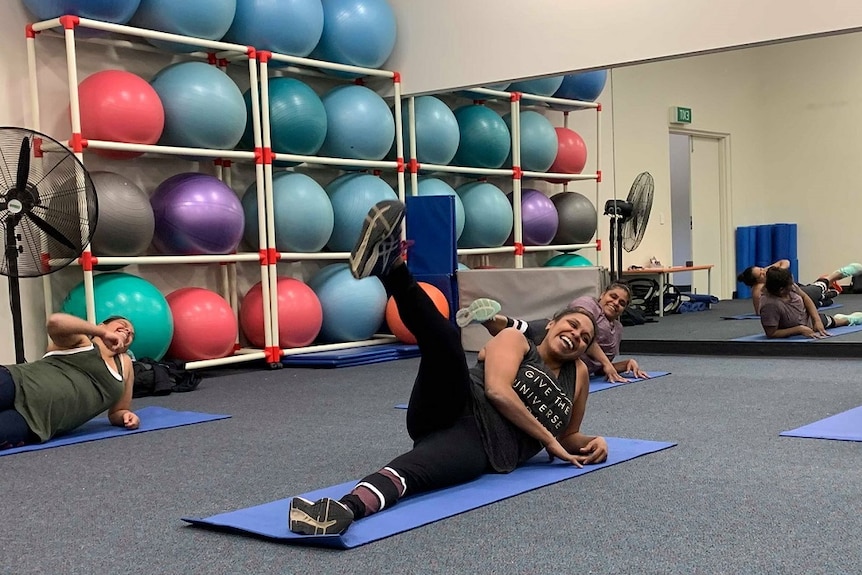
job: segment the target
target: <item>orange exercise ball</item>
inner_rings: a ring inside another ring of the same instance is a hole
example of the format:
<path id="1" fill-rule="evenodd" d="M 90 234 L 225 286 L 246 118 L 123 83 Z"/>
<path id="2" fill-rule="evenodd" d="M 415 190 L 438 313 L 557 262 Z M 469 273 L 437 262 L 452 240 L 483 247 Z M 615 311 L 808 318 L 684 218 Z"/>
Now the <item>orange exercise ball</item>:
<path id="1" fill-rule="evenodd" d="M 391 296 L 386 304 L 385 315 L 386 322 L 392 332 L 396 337 L 400 341 L 407 344 L 416 344 L 417 342 L 414 336 L 406 327 L 402 322 L 394 300 Z M 432 300 L 440 313 L 445 317 L 449 319 L 449 304 L 444 294 L 437 287 L 425 282 L 418 282 L 419 286 L 426 292 Z"/>

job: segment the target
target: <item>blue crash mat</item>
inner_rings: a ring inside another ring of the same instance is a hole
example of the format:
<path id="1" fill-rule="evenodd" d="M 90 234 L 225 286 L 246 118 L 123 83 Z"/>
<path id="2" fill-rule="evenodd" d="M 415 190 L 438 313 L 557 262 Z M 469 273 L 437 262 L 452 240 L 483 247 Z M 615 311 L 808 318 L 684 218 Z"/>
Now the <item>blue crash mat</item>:
<path id="1" fill-rule="evenodd" d="M 848 441 L 862 441 L 862 406 L 860 406 L 792 430 L 781 432 L 779 436 L 841 440 Z"/>
<path id="2" fill-rule="evenodd" d="M 753 342 L 765 342 L 769 343 L 782 342 L 814 342 L 823 341 L 832 337 L 858 332 L 862 330 L 862 325 L 850 325 L 839 327 L 827 328 L 827 332 L 832 336 L 825 338 L 810 338 L 800 335 L 796 335 L 784 338 L 767 338 L 765 334 L 761 333 L 742 337 L 734 338 L 730 341 Z"/>
<path id="3" fill-rule="evenodd" d="M 662 371 L 657 371 L 653 372 L 647 372 L 650 378 L 628 378 L 626 382 L 607 382 L 604 375 L 597 375 L 591 376 L 589 386 L 589 393 L 592 393 L 637 382 L 646 381 L 660 377 L 665 376 L 670 374 L 670 372 Z M 395 409 L 407 409 L 408 405 L 403 403 L 395 405 Z"/>
<path id="4" fill-rule="evenodd" d="M 749 320 L 747 319 L 759 320 L 760 316 L 757 314 L 751 313 L 743 314 L 727 316 L 721 316 L 721 319 L 732 320 Z M 819 308 L 818 307 L 818 311 L 824 311 L 836 309 L 843 307 L 843 304 L 832 304 L 832 305 Z"/>
<path id="5" fill-rule="evenodd" d="M 609 457 L 605 463 L 581 468 L 558 461 L 550 463 L 544 451 L 523 466 L 508 474 L 487 474 L 469 483 L 405 498 L 392 508 L 358 521 L 342 535 L 311 536 L 294 534 L 288 530 L 289 498 L 200 519 L 182 518 L 195 525 L 268 538 L 284 543 L 346 549 L 352 548 L 474 509 L 517 495 L 648 454 L 673 447 L 675 443 L 608 437 Z M 322 497 L 340 498 L 355 486 L 355 480 L 301 495 L 307 499 L 316 500 Z"/>
<path id="6" fill-rule="evenodd" d="M 415 357 L 419 356 L 418 346 L 414 345 L 393 343 L 329 351 L 315 352 L 284 356 L 281 361 L 285 366 L 302 367 L 328 368 L 349 367 Z"/>
<path id="7" fill-rule="evenodd" d="M 111 425 L 107 417 L 94 419 L 86 423 L 71 433 L 52 439 L 44 443 L 0 450 L 0 456 L 38 450 L 108 438 L 121 436 L 200 423 L 229 418 L 231 415 L 214 414 L 186 411 L 175 411 L 170 409 L 154 406 L 149 406 L 133 411 L 140 417 L 140 427 L 135 430 L 129 430 Z"/>

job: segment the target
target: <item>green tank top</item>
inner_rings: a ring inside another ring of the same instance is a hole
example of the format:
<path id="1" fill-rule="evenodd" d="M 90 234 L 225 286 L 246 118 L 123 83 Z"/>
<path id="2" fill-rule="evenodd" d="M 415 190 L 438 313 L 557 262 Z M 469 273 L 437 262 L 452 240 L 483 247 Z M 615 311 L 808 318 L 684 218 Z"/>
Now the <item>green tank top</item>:
<path id="1" fill-rule="evenodd" d="M 123 396 L 122 361 L 117 361 L 119 373 L 115 373 L 108 368 L 97 347 L 93 345 L 85 348 L 50 352 L 41 359 L 31 363 L 6 366 L 12 375 L 16 390 L 14 408 L 23 416 L 31 430 L 44 442 L 53 437 L 73 430 L 115 404 Z"/>

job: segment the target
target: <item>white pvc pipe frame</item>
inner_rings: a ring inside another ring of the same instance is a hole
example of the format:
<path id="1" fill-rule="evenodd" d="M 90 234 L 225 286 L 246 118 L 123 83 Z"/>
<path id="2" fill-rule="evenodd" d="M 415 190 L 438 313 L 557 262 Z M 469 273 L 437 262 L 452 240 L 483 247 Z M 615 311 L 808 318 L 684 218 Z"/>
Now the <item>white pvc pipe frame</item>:
<path id="1" fill-rule="evenodd" d="M 393 79 L 396 158 L 405 158 L 402 134 L 402 103 L 400 79 L 396 73 L 273 53 L 261 60 L 253 47 L 200 39 L 76 17 L 76 25 L 65 29 L 62 17 L 32 24 L 33 33 L 59 28 L 64 30 L 72 134 L 81 134 L 76 47 L 74 27 L 78 26 L 136 37 L 194 45 L 215 53 L 217 60 L 247 60 L 250 81 L 254 146 L 258 150 L 271 150 L 268 80 L 268 59 L 290 64 Z M 193 369 L 264 359 L 273 362 L 270 352 L 278 341 L 277 275 L 277 260 L 345 260 L 348 253 L 310 253 L 276 252 L 266 247 L 275 245 L 272 162 L 266 161 L 255 163 L 261 253 L 183 256 L 98 257 L 99 264 L 132 264 L 222 263 L 220 282 L 222 294 L 238 317 L 236 262 L 260 261 L 261 265 L 265 350 L 240 348 L 238 335 L 235 355 L 222 358 L 188 362 L 186 368 Z M 513 165 L 520 166 L 520 98 L 596 109 L 597 150 L 596 174 L 575 174 L 522 172 L 522 176 L 574 180 L 595 180 L 597 206 L 600 178 L 601 107 L 595 103 L 513 93 L 474 87 L 475 92 L 498 98 L 508 98 L 511 103 Z M 196 155 L 222 160 L 256 160 L 254 152 L 206 149 L 87 140 L 87 148 L 173 155 Z M 521 181 L 513 169 L 489 169 L 423 164 L 423 169 L 460 174 L 513 176 L 514 239 L 517 244 L 522 242 L 521 213 Z M 371 161 L 273 153 L 270 159 L 326 165 L 344 165 L 380 169 L 397 169 L 398 198 L 405 200 L 405 177 L 397 162 Z M 35 34 L 28 34 L 27 41 L 32 127 L 41 132 Z M 377 335 L 371 340 L 312 346 L 279 350 L 279 356 L 379 345 L 394 341 L 393 336 Z M 93 270 L 83 269 L 87 319 L 95 321 Z M 458 249 L 459 254 L 515 253 L 515 268 L 523 268 L 523 256 L 512 246 L 496 248 Z M 524 246 L 524 252 L 597 248 L 598 243 L 548 246 Z M 416 159 L 415 118 L 414 97 L 409 97 L 409 133 L 410 157 Z M 150 47 L 126 41 L 96 38 L 88 41 L 147 51 L 158 51 Z M 45 313 L 54 308 L 50 278 L 47 274 L 43 278 Z M 217 162 L 217 176 L 231 186 L 230 170 Z M 411 194 L 418 194 L 418 170 L 411 172 Z M 84 249 L 84 258 L 90 258 L 90 245 Z M 83 152 L 75 152 L 76 157 L 83 163 Z M 304 72 L 288 67 L 287 71 Z M 567 124 L 568 112 L 563 116 Z"/>

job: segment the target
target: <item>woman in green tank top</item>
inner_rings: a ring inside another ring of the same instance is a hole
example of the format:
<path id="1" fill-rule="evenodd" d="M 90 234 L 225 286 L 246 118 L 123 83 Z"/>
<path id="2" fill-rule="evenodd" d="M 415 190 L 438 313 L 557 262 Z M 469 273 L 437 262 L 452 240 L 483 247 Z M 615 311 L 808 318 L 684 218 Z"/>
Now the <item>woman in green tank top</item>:
<path id="1" fill-rule="evenodd" d="M 47 353 L 39 360 L 29 363 L 0 367 L 0 449 L 42 442 L 71 431 L 107 409 L 110 424 L 135 430 L 139 425 L 139 417 L 130 410 L 132 396 L 134 373 L 130 356 L 126 353 L 134 338 L 134 328 L 130 321 L 115 315 L 97 325 L 68 314 L 57 313 L 51 315 L 47 323 L 48 344 Z"/>

